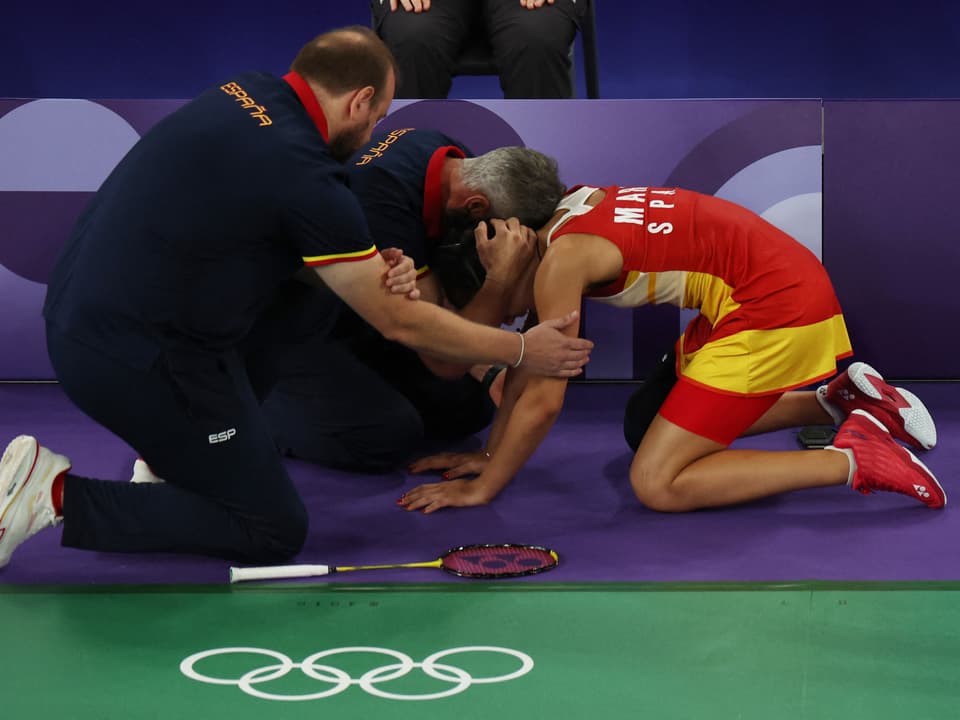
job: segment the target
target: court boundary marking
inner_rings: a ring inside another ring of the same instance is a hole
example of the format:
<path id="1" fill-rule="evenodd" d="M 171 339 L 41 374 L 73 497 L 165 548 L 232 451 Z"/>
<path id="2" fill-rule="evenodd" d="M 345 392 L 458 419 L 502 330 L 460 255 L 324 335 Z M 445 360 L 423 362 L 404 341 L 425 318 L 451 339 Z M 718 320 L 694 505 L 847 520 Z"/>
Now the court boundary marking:
<path id="1" fill-rule="evenodd" d="M 631 592 L 652 593 L 675 592 L 848 592 L 947 591 L 960 592 L 960 580 L 904 581 L 831 581 L 803 580 L 790 582 L 695 582 L 645 582 L 635 581 L 623 582 L 519 583 L 466 581 L 462 583 L 318 583 L 312 582 L 235 585 L 223 584 L 121 584 L 75 585 L 39 584 L 27 585 L 0 584 L 0 595 L 31 594 L 284 594 L 307 592 L 335 594 L 352 593 L 430 593 L 434 592 L 503 593 L 571 592 L 590 593 Z"/>

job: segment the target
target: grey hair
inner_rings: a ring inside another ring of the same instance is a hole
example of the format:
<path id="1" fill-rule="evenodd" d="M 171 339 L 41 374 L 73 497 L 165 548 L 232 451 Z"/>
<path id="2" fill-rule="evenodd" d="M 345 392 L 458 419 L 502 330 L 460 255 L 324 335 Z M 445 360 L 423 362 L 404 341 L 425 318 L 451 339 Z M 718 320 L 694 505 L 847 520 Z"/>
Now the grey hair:
<path id="1" fill-rule="evenodd" d="M 536 229 L 545 224 L 552 216 L 565 191 L 565 186 L 559 179 L 557 161 L 533 149 L 522 147 L 500 147 L 475 158 L 464 158 L 462 176 L 463 184 L 469 190 L 483 193 L 490 202 L 489 216 L 501 218 L 516 217 L 524 224 Z"/>

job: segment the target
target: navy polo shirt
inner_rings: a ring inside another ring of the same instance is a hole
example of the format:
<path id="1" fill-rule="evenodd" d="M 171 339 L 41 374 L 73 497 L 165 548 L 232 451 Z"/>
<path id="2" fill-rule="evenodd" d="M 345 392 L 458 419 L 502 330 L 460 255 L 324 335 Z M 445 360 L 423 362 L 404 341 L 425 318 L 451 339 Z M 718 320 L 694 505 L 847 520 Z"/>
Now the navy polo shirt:
<path id="1" fill-rule="evenodd" d="M 347 163 L 350 187 L 360 200 L 374 239 L 379 248 L 397 247 L 414 260 L 421 272 L 425 270 L 429 244 L 441 236 L 444 211 L 441 187 L 441 170 L 445 157 L 472 157 L 472 153 L 462 144 L 438 131 L 407 128 L 375 134 L 368 146 L 357 152 Z"/>
<path id="2" fill-rule="evenodd" d="M 350 188 L 359 200 L 377 248 L 398 247 L 415 262 L 421 276 L 427 272 L 428 243 L 440 237 L 444 212 L 441 183 L 441 172 L 444 159 L 449 156 L 459 157 L 472 156 L 466 147 L 440 132 L 407 128 L 375 134 L 369 144 L 355 154 L 346 164 Z M 257 328 L 257 342 L 262 344 L 261 336 L 269 339 L 280 338 L 295 342 L 328 334 L 333 327 L 328 313 L 320 311 L 330 303 L 330 292 L 291 280 L 276 297 Z M 337 335 L 353 334 L 360 330 L 367 333 L 370 329 L 354 312 L 342 306 Z"/>
<path id="3" fill-rule="evenodd" d="M 127 154 L 97 192 L 60 255 L 49 284 L 43 315 L 61 332 L 138 367 L 147 368 L 162 351 L 175 349 L 220 352 L 236 346 L 277 288 L 302 266 L 366 259 L 377 253 L 356 197 L 346 188 L 344 167 L 330 156 L 326 141 L 327 127 L 319 105 L 303 79 L 293 72 L 282 79 L 261 73 L 247 73 L 210 89 L 157 124 Z"/>

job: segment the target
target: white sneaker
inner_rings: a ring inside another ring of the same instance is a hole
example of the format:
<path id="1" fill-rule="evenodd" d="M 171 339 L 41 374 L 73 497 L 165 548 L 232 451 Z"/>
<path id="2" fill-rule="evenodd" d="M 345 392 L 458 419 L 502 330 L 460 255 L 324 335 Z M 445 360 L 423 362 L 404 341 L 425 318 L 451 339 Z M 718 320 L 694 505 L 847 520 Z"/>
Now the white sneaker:
<path id="1" fill-rule="evenodd" d="M 0 569 L 6 565 L 16 547 L 40 530 L 58 524 L 61 519 L 55 515 L 52 498 L 52 485 L 56 477 L 70 469 L 71 464 L 68 459 L 40 446 L 36 438 L 23 435 L 15 438 L 7 447 L 0 462 Z"/>
<path id="2" fill-rule="evenodd" d="M 141 458 L 137 458 L 134 464 L 133 473 L 130 482 L 139 484 L 146 483 L 164 483 L 165 481 L 154 474 L 147 463 Z"/>

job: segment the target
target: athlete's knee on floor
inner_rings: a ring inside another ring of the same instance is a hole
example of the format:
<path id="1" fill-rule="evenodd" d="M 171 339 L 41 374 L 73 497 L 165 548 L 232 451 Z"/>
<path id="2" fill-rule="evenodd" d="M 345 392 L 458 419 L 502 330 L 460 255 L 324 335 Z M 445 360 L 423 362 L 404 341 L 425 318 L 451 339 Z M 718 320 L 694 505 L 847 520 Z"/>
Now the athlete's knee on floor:
<path id="1" fill-rule="evenodd" d="M 655 467 L 653 463 L 644 462 L 637 457 L 631 467 L 630 474 L 630 481 L 636 497 L 644 506 L 652 510 L 663 512 L 677 512 L 683 509 L 672 486 L 674 478 Z"/>

